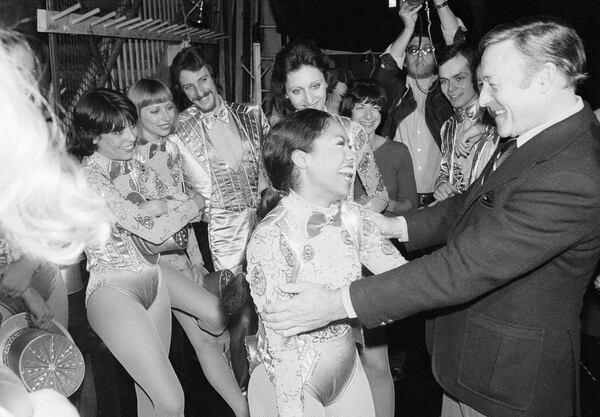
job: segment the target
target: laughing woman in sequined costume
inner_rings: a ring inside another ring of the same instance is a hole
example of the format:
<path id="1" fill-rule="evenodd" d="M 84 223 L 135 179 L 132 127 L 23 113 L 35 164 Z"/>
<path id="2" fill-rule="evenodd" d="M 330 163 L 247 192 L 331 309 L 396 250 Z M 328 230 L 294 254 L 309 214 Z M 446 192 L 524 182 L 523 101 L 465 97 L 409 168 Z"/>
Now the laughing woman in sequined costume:
<path id="1" fill-rule="evenodd" d="M 314 282 L 336 288 L 361 278 L 361 263 L 375 272 L 391 269 L 406 262 L 390 242 L 382 238 L 380 231 L 368 218 L 370 211 L 347 199 L 355 172 L 356 154 L 350 149 L 347 134 L 337 117 L 318 110 L 306 109 L 285 116 L 273 129 L 262 146 L 266 170 L 276 191 L 267 192 L 261 203 L 261 214 L 268 213 L 254 232 L 248 247 L 248 279 L 254 301 L 259 312 L 268 304 L 292 297 L 279 291 L 279 285 L 288 282 Z M 249 387 L 249 402 L 252 415 L 267 417 L 274 416 L 290 417 L 317 416 L 374 417 L 375 411 L 368 382 L 357 353 L 352 325 L 349 321 L 338 322 L 312 332 L 289 338 L 284 337 L 265 326 L 261 321 L 251 366 L 253 370 Z"/>
<path id="2" fill-rule="evenodd" d="M 74 110 L 71 152 L 84 156 L 81 164 L 88 181 L 103 197 L 116 218 L 117 225 L 113 227 L 110 240 L 106 244 L 87 246 L 86 251 L 90 276 L 87 291 L 87 311 L 90 324 L 118 360 L 135 380 L 138 403 L 138 416 L 183 417 L 184 401 L 182 388 L 168 359 L 171 324 L 171 307 L 168 291 L 156 258 L 141 256 L 134 240 L 134 235 L 155 244 L 164 242 L 198 217 L 203 204 L 203 199 L 191 199 L 168 180 L 161 178 L 155 170 L 133 158 L 136 135 L 137 116 L 134 104 L 122 94 L 107 89 L 99 89 L 84 95 Z M 217 318 L 206 326 L 213 332 L 222 332 L 225 323 Z M 141 195 L 146 200 L 137 204 L 128 199 L 133 193 Z"/>

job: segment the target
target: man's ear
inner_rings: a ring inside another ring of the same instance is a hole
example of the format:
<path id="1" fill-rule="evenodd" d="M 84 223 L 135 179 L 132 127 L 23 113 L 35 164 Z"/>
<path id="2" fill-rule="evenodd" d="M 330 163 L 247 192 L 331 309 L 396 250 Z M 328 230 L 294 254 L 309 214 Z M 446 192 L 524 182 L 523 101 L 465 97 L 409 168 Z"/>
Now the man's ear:
<path id="1" fill-rule="evenodd" d="M 294 150 L 292 153 L 291 158 L 295 166 L 300 169 L 304 169 L 307 167 L 308 163 L 307 159 L 307 155 L 304 151 L 300 150 Z"/>
<path id="2" fill-rule="evenodd" d="M 560 82 L 560 73 L 558 69 L 554 63 L 548 62 L 543 65 L 543 66 L 538 75 L 539 77 L 539 84 L 543 92 L 545 93 L 550 90 L 555 83 Z"/>

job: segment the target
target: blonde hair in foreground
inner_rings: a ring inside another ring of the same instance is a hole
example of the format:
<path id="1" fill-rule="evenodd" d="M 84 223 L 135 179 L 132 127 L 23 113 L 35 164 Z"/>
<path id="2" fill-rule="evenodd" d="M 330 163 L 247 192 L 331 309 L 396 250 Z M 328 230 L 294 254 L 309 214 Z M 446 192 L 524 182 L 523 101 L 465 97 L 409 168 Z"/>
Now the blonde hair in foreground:
<path id="1" fill-rule="evenodd" d="M 0 48 L 0 131 L 0 236 L 6 238 L 16 250 L 57 263 L 68 263 L 78 257 L 86 243 L 104 239 L 109 235 L 112 217 L 102 198 L 90 189 L 76 162 L 66 155 L 64 136 L 46 101 L 28 76 L 22 73 L 4 46 Z M 7 36 L 14 38 L 16 34 L 0 30 L 0 40 Z M 42 112 L 43 108 L 47 109 L 52 119 L 48 124 Z"/>

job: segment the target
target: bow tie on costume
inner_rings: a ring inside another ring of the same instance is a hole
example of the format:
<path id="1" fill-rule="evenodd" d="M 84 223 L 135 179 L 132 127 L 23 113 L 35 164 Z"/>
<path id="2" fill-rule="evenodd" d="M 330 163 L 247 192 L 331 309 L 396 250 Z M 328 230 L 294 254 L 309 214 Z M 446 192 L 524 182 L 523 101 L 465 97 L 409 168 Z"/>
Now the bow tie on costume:
<path id="1" fill-rule="evenodd" d="M 112 181 L 122 175 L 126 175 L 130 173 L 132 168 L 132 159 L 127 161 L 110 161 L 108 171 L 109 177 Z"/>
<path id="2" fill-rule="evenodd" d="M 151 143 L 149 147 L 149 149 L 148 158 L 151 159 L 156 155 L 158 151 L 166 152 L 166 140 L 161 143 Z"/>
<path id="3" fill-rule="evenodd" d="M 313 212 L 307 220 L 306 225 L 306 234 L 308 238 L 311 238 L 318 235 L 328 225 L 341 226 L 341 215 L 340 204 L 336 204 L 332 209 L 328 215 L 321 212 Z"/>
<path id="4" fill-rule="evenodd" d="M 459 123 L 465 121 L 463 120 L 468 120 L 475 121 L 479 118 L 481 113 L 480 108 L 477 101 L 462 108 L 455 109 L 456 118 Z"/>
<path id="5" fill-rule="evenodd" d="M 210 130 L 216 121 L 219 120 L 225 123 L 229 123 L 230 119 L 229 118 L 229 114 L 226 108 L 222 107 L 217 113 L 212 113 L 202 116 L 201 119 L 205 126 L 207 130 Z"/>

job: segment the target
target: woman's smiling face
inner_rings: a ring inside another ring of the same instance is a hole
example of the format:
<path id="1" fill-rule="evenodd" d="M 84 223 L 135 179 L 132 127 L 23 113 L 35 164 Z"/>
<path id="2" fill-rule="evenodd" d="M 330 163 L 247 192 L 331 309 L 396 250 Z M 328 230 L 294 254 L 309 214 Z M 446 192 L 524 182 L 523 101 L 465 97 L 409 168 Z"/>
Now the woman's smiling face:
<path id="1" fill-rule="evenodd" d="M 285 95 L 290 101 L 293 106 L 296 110 L 302 110 L 308 108 L 312 108 L 318 110 L 325 110 L 325 103 L 327 96 L 327 84 L 323 72 L 319 69 L 313 66 L 307 65 L 303 65 L 298 70 L 290 72 L 286 75 L 285 90 Z"/>

